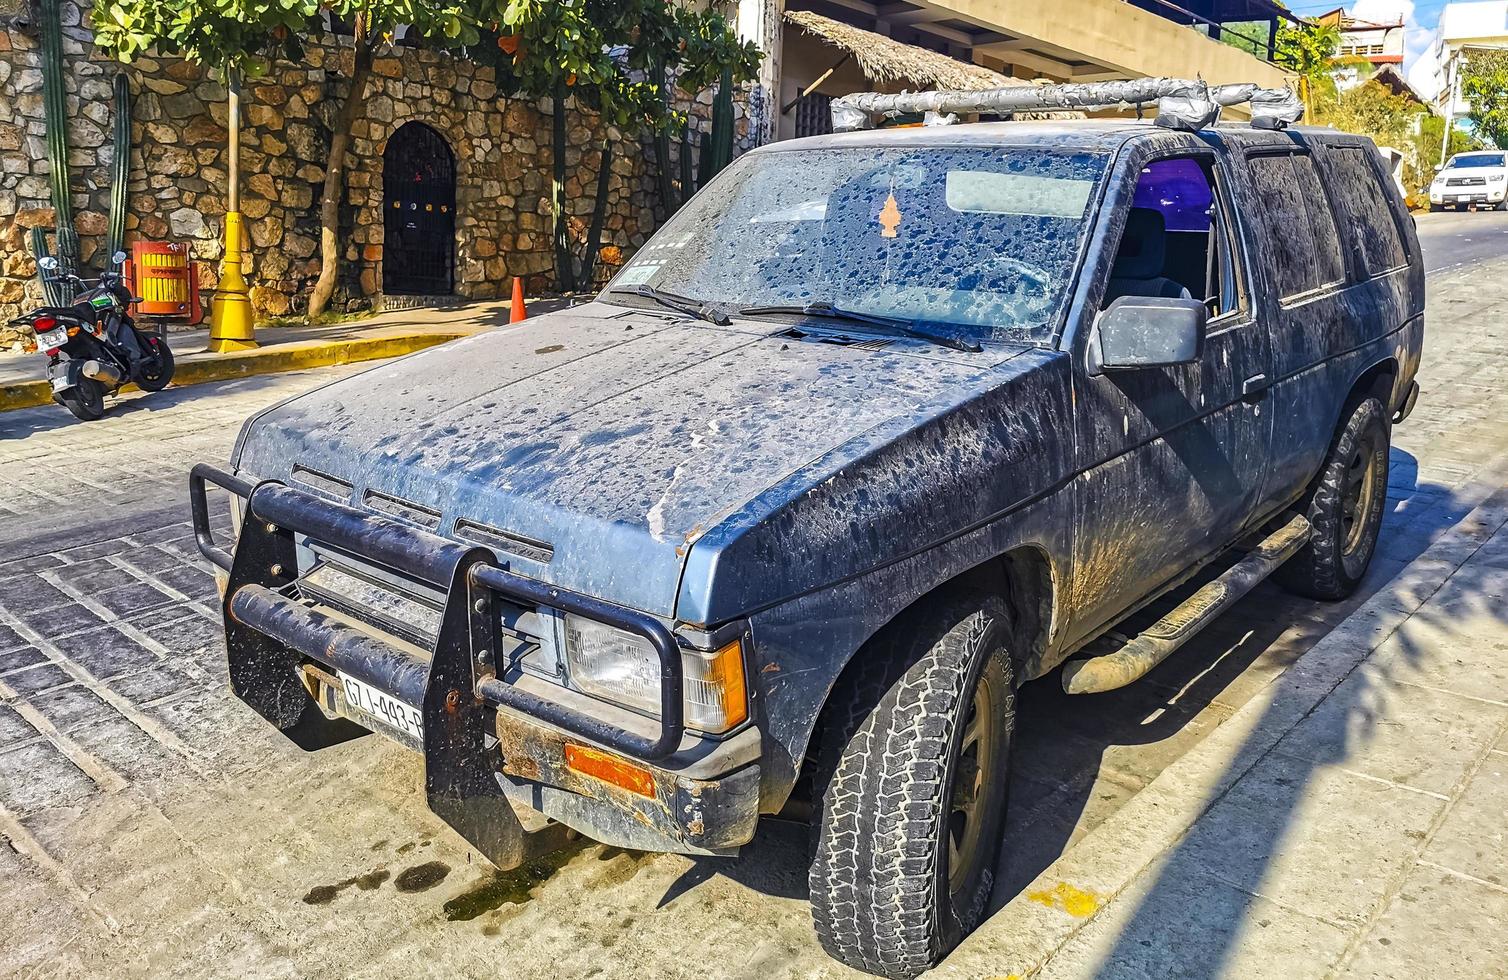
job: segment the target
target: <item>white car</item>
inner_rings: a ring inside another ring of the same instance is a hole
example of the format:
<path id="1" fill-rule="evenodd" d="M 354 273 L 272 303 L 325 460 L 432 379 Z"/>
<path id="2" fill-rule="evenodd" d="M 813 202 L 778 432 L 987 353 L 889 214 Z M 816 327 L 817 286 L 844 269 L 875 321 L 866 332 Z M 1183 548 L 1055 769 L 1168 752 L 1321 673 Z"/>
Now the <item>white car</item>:
<path id="1" fill-rule="evenodd" d="M 1490 206 L 1497 210 L 1505 210 L 1505 197 L 1508 193 L 1508 153 L 1500 151 L 1480 151 L 1455 154 L 1439 171 L 1429 187 L 1430 211 L 1438 211 L 1448 207 L 1465 208 L 1469 206 Z"/>

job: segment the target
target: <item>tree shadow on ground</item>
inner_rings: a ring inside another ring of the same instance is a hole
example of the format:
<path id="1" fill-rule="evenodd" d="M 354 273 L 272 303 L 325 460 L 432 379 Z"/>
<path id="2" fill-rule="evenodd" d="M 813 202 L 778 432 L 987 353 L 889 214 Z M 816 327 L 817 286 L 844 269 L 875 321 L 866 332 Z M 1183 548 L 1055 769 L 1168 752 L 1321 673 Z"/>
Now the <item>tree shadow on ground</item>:
<path id="1" fill-rule="evenodd" d="M 1199 822 L 1157 863 L 1157 868 L 1087 929 L 1085 955 L 1094 950 L 1093 975 L 1210 978 L 1260 972 L 1273 975 L 1318 975 L 1340 964 L 1358 929 L 1382 913 L 1451 792 L 1501 721 L 1500 712 L 1450 692 L 1477 682 L 1488 697 L 1501 678 L 1464 682 L 1437 645 L 1456 638 L 1501 636 L 1508 617 L 1502 593 L 1507 575 L 1500 563 L 1470 562 L 1453 573 L 1450 600 L 1422 607 L 1368 656 L 1368 649 L 1384 637 L 1362 620 L 1349 625 L 1357 639 L 1331 647 L 1275 687 L 1261 718 L 1201 807 Z M 1429 598 L 1444 571 L 1427 563 L 1389 573 L 1386 559 L 1366 582 L 1370 591 L 1390 580 L 1420 601 Z M 1459 503 L 1442 493 L 1423 521 L 1400 536 L 1404 547 L 1426 548 L 1438 531 L 1459 524 Z M 1070 957 L 1065 966 L 1089 974 L 1087 962 Z"/>

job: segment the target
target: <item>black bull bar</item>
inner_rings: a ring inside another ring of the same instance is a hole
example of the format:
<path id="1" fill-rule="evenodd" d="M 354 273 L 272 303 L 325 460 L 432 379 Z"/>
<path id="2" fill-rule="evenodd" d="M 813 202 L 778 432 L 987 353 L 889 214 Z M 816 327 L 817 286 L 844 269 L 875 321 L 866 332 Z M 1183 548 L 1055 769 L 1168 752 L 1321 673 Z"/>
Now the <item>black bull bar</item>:
<path id="1" fill-rule="evenodd" d="M 516 575 L 500 565 L 491 550 L 459 544 L 422 529 L 268 481 L 255 483 L 200 463 L 190 473 L 192 520 L 199 552 L 229 574 L 222 605 L 232 692 L 301 747 L 311 751 L 369 733 L 346 718 L 328 718 L 298 677 L 300 666 L 308 660 L 352 676 L 421 710 L 426 797 L 430 808 L 501 869 L 516 866 L 541 848 L 530 844 L 500 785 L 501 751 L 485 746 L 489 712 L 501 707 L 518 710 L 622 754 L 647 760 L 663 759 L 677 748 L 683 735 L 682 664 L 677 638 L 659 620 L 639 612 Z M 657 738 L 638 735 L 525 691 L 497 676 L 498 596 L 531 606 L 545 606 L 586 617 L 645 638 L 660 659 L 661 729 Z M 439 630 L 428 662 L 380 638 L 311 609 L 290 594 L 297 577 L 296 533 L 350 554 L 402 576 L 446 591 Z M 206 483 L 246 499 L 241 533 L 232 555 L 215 542 L 210 526 Z"/>

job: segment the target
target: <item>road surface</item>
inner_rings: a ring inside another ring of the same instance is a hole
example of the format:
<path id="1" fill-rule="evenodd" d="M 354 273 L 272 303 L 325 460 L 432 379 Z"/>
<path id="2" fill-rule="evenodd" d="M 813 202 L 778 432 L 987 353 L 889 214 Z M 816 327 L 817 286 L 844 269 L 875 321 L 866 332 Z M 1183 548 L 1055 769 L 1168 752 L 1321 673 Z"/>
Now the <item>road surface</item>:
<path id="1" fill-rule="evenodd" d="M 1508 253 L 1508 212 L 1485 211 L 1475 212 L 1447 211 L 1415 215 L 1416 227 L 1424 254 L 1426 271 L 1432 273 L 1469 265 Z"/>

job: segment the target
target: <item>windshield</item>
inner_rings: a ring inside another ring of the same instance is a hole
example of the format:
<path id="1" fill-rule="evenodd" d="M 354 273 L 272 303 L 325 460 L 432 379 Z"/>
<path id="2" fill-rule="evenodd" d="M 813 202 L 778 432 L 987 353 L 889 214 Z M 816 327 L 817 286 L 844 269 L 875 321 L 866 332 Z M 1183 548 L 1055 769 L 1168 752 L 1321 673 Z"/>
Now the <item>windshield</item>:
<path id="1" fill-rule="evenodd" d="M 858 146 L 833 149 L 764 152 L 746 155 L 685 206 L 635 256 L 608 285 L 609 292 L 643 285 L 730 307 L 827 303 L 844 310 L 937 324 L 964 338 L 1047 341 L 1052 335 L 1085 234 L 1087 207 L 1105 166 L 1104 155 L 1005 148 L 940 147 L 893 149 Z"/>
<path id="2" fill-rule="evenodd" d="M 1498 167 L 1504 167 L 1504 154 L 1476 154 L 1474 155 L 1453 157 L 1449 163 L 1447 168 Z"/>

